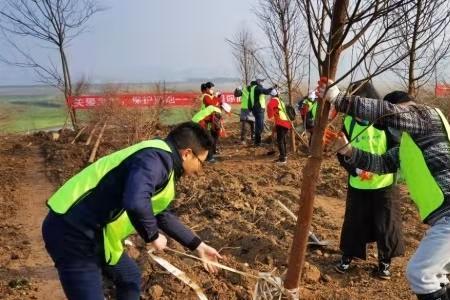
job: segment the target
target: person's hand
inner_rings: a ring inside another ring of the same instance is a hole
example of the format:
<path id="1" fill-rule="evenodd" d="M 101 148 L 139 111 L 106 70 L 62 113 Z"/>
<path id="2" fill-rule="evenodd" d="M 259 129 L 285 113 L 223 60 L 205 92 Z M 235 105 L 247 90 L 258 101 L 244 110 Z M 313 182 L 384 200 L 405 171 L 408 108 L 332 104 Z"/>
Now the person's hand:
<path id="1" fill-rule="evenodd" d="M 334 139 L 334 141 L 331 146 L 332 151 L 337 152 L 342 155 L 349 157 L 352 155 L 352 147 L 344 133 L 340 132 L 337 137 L 337 138 Z"/>
<path id="2" fill-rule="evenodd" d="M 338 137 L 338 133 L 328 128 L 326 128 L 324 134 L 323 140 L 323 144 L 327 147 L 333 144 L 337 138 Z"/>
<path id="3" fill-rule="evenodd" d="M 217 98 L 218 98 L 223 94 L 219 91 L 218 91 L 213 95 Z"/>
<path id="4" fill-rule="evenodd" d="M 202 241 L 198 247 L 197 247 L 196 251 L 197 251 L 199 256 L 203 261 L 203 265 L 206 270 L 211 273 L 217 273 L 218 270 L 216 266 L 213 265 L 208 263 L 207 261 L 218 262 L 218 259 L 222 259 L 222 257 L 217 251 L 217 250 L 209 246 L 203 242 Z"/>
<path id="5" fill-rule="evenodd" d="M 146 245 L 149 250 L 161 251 L 165 249 L 167 245 L 167 239 L 164 235 L 160 234 L 159 234 L 157 239 Z"/>
<path id="6" fill-rule="evenodd" d="M 322 77 L 318 83 L 318 86 L 316 90 L 316 94 L 318 97 L 323 99 L 333 105 L 340 91 L 336 85 L 330 87 L 334 82 L 324 77 Z"/>
<path id="7" fill-rule="evenodd" d="M 372 179 L 374 174 L 368 171 L 362 170 L 358 168 L 356 170 L 356 174 L 359 176 L 362 181 L 366 180 L 370 180 Z"/>
<path id="8" fill-rule="evenodd" d="M 330 108 L 328 116 L 328 120 L 329 122 L 333 120 L 337 115 L 337 112 L 334 105 L 331 105 Z"/>

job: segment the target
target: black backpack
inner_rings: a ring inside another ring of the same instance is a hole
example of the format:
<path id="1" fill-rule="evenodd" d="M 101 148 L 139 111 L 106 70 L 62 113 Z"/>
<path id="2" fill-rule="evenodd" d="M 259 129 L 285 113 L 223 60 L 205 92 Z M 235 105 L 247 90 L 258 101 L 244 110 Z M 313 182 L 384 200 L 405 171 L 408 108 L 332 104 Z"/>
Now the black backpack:
<path id="1" fill-rule="evenodd" d="M 296 116 L 296 112 L 294 108 L 291 104 L 286 104 L 285 107 L 286 110 L 286 114 L 291 121 L 294 121 Z"/>

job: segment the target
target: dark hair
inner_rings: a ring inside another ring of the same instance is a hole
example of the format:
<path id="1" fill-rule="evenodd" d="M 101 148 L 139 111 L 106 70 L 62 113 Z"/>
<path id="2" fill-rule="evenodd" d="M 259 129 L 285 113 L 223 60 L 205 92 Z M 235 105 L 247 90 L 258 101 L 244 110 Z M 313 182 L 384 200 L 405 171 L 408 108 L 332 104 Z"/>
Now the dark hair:
<path id="1" fill-rule="evenodd" d="M 205 84 L 205 88 L 208 89 L 209 89 L 215 86 L 212 82 L 208 82 L 206 83 Z"/>
<path id="2" fill-rule="evenodd" d="M 250 86 L 252 86 L 257 85 L 257 81 L 255 80 L 253 81 L 251 81 Z"/>
<path id="3" fill-rule="evenodd" d="M 387 101 L 393 104 L 398 104 L 410 101 L 415 101 L 415 99 L 407 93 L 402 91 L 395 91 L 385 95 L 383 99 L 385 101 Z"/>
<path id="4" fill-rule="evenodd" d="M 200 86 L 200 88 L 202 92 L 206 90 L 206 83 L 202 83 Z"/>
<path id="5" fill-rule="evenodd" d="M 376 90 L 371 80 L 367 81 L 362 80 L 351 83 L 349 88 L 349 92 L 354 92 L 354 95 L 357 96 L 374 99 L 381 99 L 380 95 Z"/>
<path id="6" fill-rule="evenodd" d="M 193 122 L 186 122 L 181 124 L 171 130 L 167 137 L 167 139 L 173 142 L 178 150 L 190 148 L 197 154 L 202 151 L 209 150 L 212 146 L 212 139 L 209 133 L 199 125 Z"/>

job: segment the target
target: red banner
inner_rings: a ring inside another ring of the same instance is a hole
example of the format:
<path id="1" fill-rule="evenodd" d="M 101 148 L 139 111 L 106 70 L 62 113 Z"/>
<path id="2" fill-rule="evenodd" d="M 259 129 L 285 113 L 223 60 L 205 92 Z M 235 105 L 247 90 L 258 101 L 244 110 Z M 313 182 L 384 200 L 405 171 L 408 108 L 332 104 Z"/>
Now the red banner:
<path id="1" fill-rule="evenodd" d="M 442 84 L 437 84 L 435 88 L 435 95 L 438 97 L 450 96 L 450 85 Z"/>
<path id="2" fill-rule="evenodd" d="M 76 96 L 69 97 L 68 101 L 70 106 L 75 109 L 88 109 L 98 107 L 103 105 L 106 103 L 116 103 L 122 106 L 129 107 L 150 107 L 160 105 L 164 107 L 183 106 L 192 106 L 196 104 L 199 94 L 193 93 L 172 93 L 158 94 L 155 93 L 151 94 L 120 94 L 113 97 L 107 97 L 100 95 L 90 95 Z M 240 103 L 240 98 L 234 97 L 233 93 L 223 93 L 221 96 L 222 101 L 231 104 L 236 104 Z"/>

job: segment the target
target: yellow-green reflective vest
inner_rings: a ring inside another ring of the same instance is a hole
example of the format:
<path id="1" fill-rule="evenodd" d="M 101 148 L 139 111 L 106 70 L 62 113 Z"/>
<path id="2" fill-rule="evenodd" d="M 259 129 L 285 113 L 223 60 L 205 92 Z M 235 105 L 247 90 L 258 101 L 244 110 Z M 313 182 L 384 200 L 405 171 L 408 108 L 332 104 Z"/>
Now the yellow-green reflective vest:
<path id="1" fill-rule="evenodd" d="M 48 207 L 54 212 L 58 214 L 64 214 L 68 212 L 71 207 L 75 205 L 85 197 L 102 179 L 106 175 L 132 154 L 145 148 L 156 148 L 172 153 L 171 149 L 165 141 L 156 139 L 142 142 L 106 156 L 98 160 L 81 171 L 70 179 L 51 196 L 47 203 Z M 125 211 L 115 217 L 115 218 L 103 228 L 103 233 L 105 257 L 105 261 L 110 265 L 115 265 L 120 258 L 123 252 L 123 239 L 136 232 Z M 156 192 L 151 198 L 153 214 L 156 215 L 165 210 L 173 200 L 175 196 L 175 184 L 174 173 L 172 169 L 169 176 L 168 182 L 162 190 Z"/>
<path id="2" fill-rule="evenodd" d="M 344 120 L 345 129 L 350 135 L 351 145 L 356 148 L 369 153 L 377 155 L 383 155 L 387 150 L 387 143 L 386 134 L 383 130 L 379 130 L 372 126 L 360 126 L 357 121 L 348 115 Z M 370 180 L 363 180 L 358 176 L 349 176 L 349 182 L 350 186 L 356 189 L 371 190 L 380 189 L 392 185 L 394 181 L 394 175 L 391 173 L 382 175 L 374 174 Z M 364 129 L 365 131 L 361 133 Z M 360 135 L 356 137 L 359 133 Z"/>
<path id="3" fill-rule="evenodd" d="M 249 94 L 251 106 L 253 109 L 254 105 L 255 89 L 257 86 L 258 85 L 252 85 L 250 89 L 250 94 Z M 264 94 L 260 94 L 258 100 L 262 109 L 266 109 L 265 96 Z"/>
<path id="4" fill-rule="evenodd" d="M 441 189 L 431 173 L 426 163 L 422 152 L 408 133 L 404 132 L 403 131 L 399 150 L 400 168 L 408 187 L 412 199 L 418 208 L 420 217 L 423 222 L 429 215 L 437 209 L 443 204 L 445 197 Z M 447 120 L 440 110 L 436 109 L 444 125 L 449 141 L 450 143 L 450 126 Z"/>
<path id="5" fill-rule="evenodd" d="M 314 121 L 316 118 L 317 110 L 318 106 L 318 102 L 316 101 L 312 101 L 308 99 L 306 100 L 307 102 L 308 108 L 308 112 L 312 112 L 311 113 Z"/>
<path id="6" fill-rule="evenodd" d="M 197 123 L 198 123 L 207 117 L 214 113 L 218 113 L 221 114 L 221 109 L 215 106 L 211 105 L 207 107 L 203 109 L 202 109 L 198 112 L 192 117 L 192 122 Z"/>
<path id="7" fill-rule="evenodd" d="M 286 110 L 284 102 L 279 98 L 278 97 L 274 97 L 274 98 L 278 103 L 278 110 L 280 119 L 284 121 L 288 121 L 289 120 L 286 113 Z"/>
<path id="8" fill-rule="evenodd" d="M 247 87 L 245 87 L 242 89 L 241 102 L 241 109 L 248 109 L 249 93 L 249 91 Z"/>

